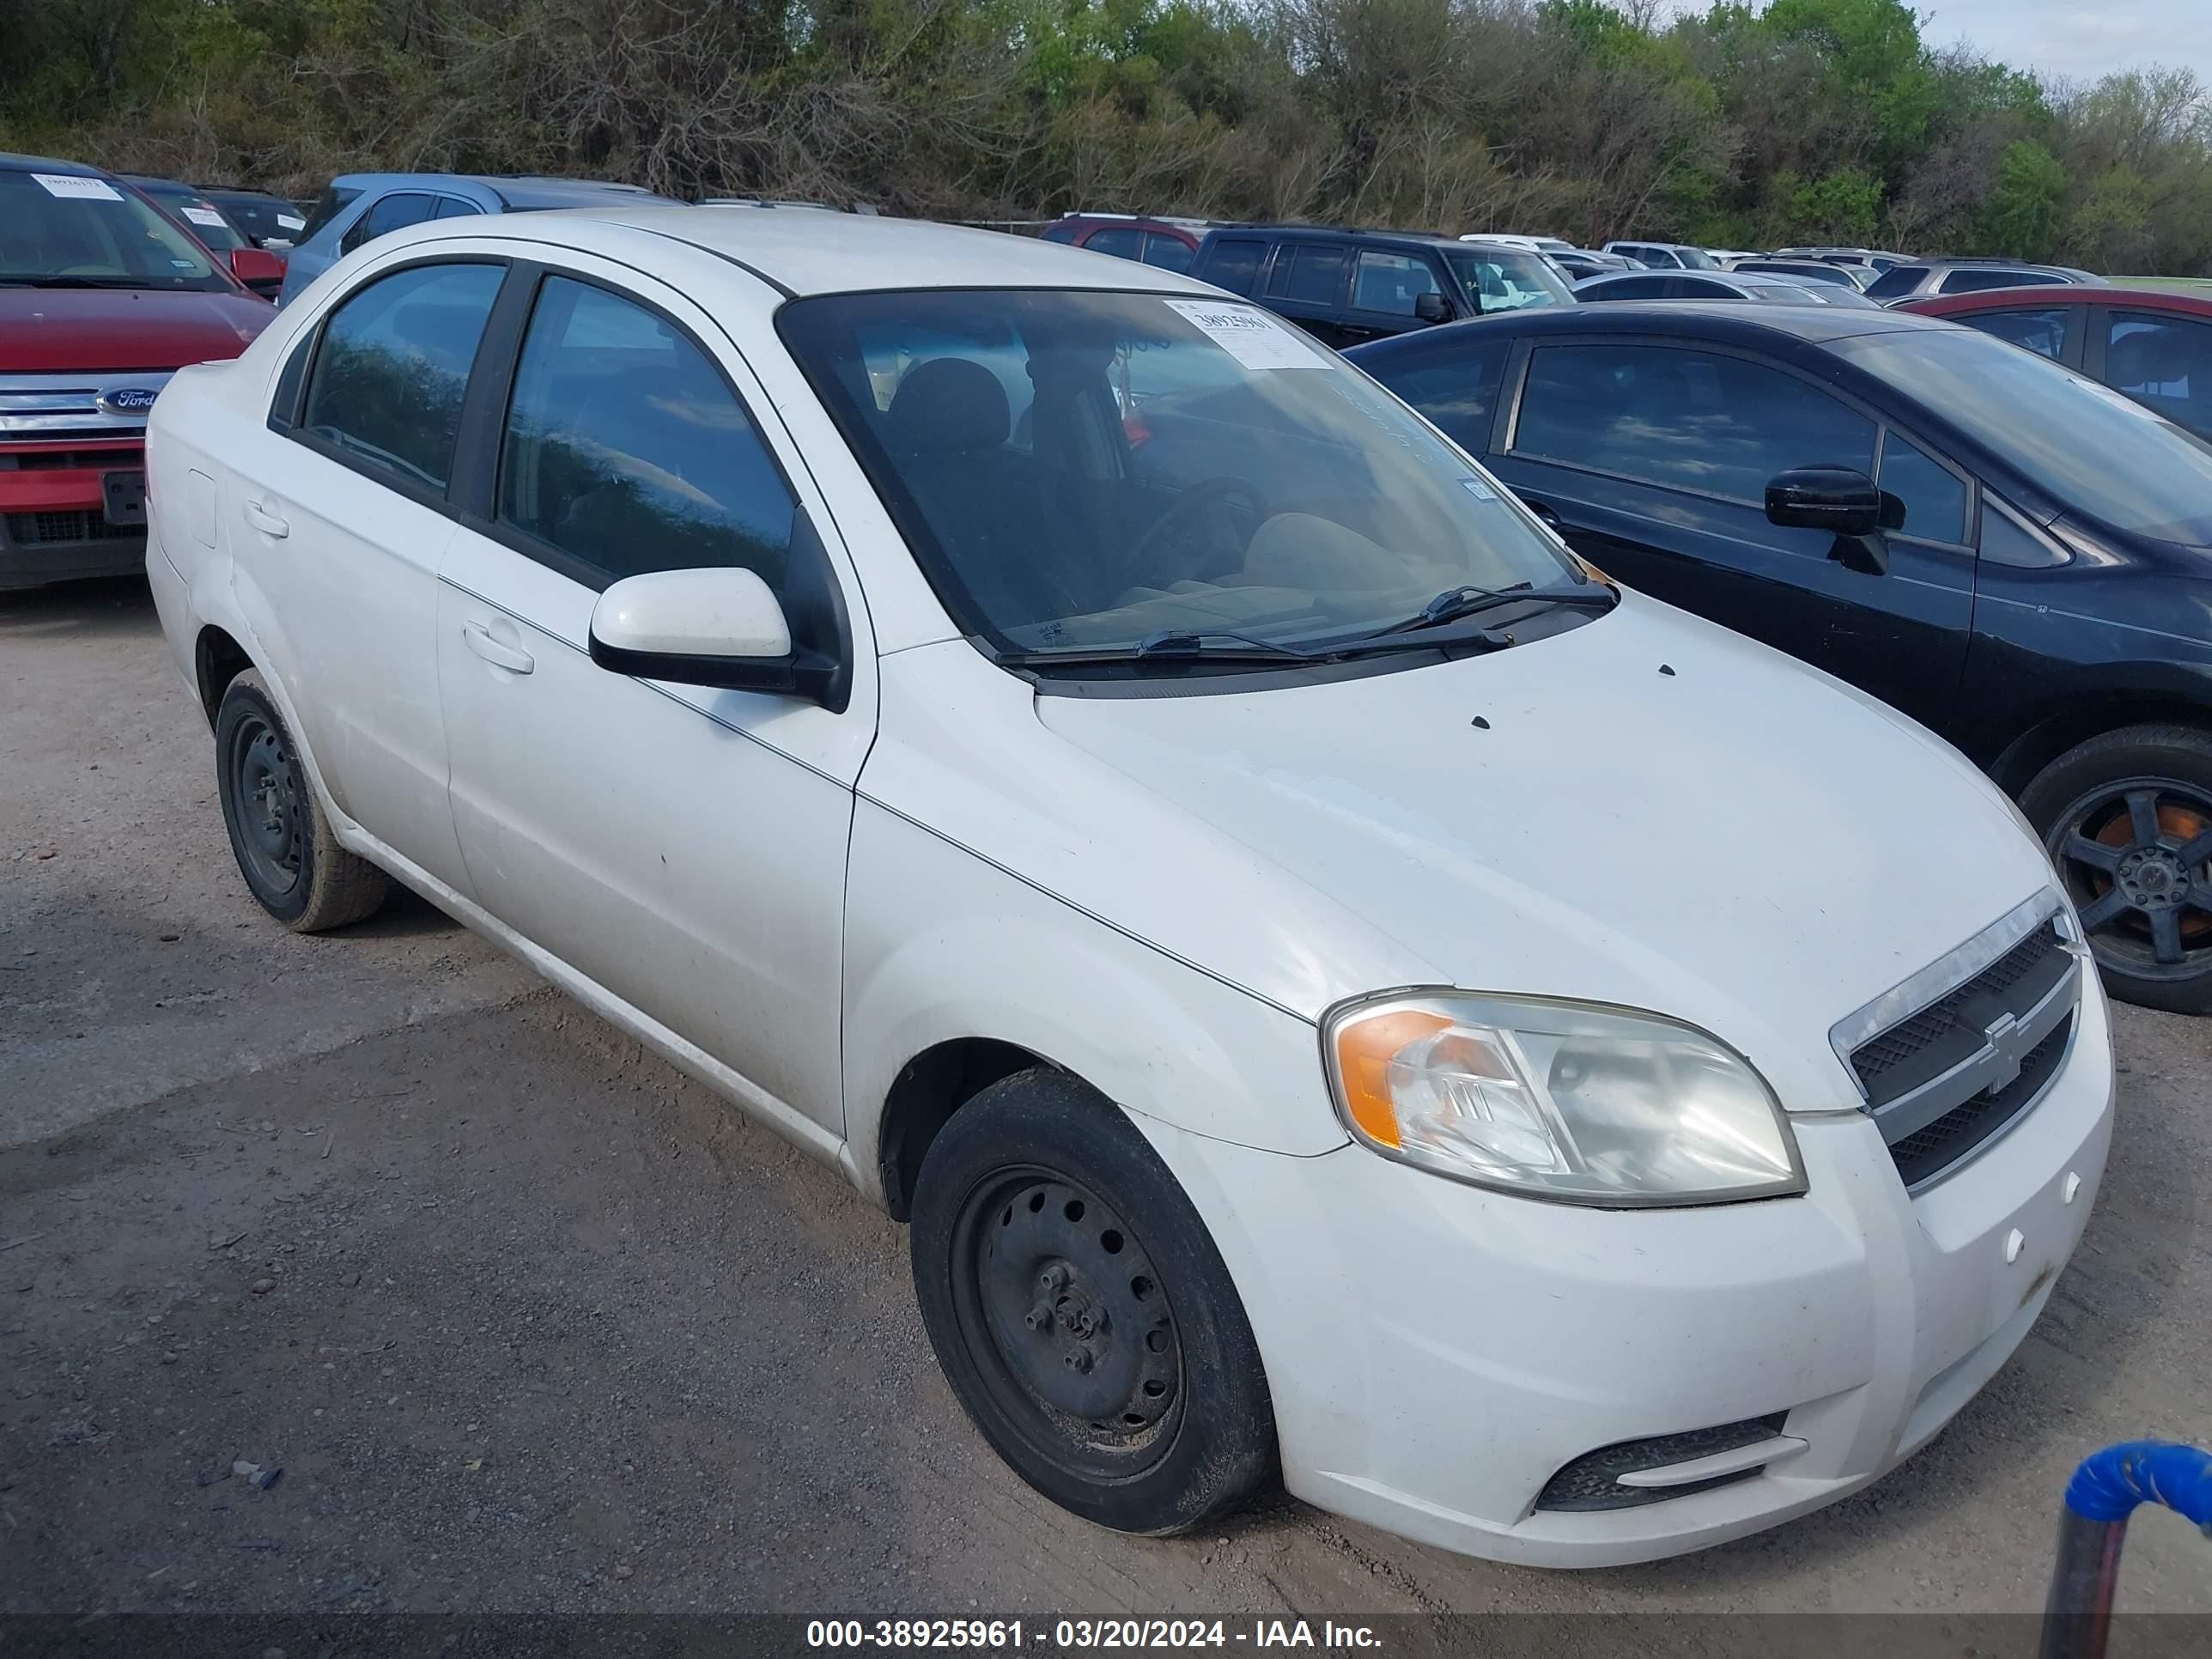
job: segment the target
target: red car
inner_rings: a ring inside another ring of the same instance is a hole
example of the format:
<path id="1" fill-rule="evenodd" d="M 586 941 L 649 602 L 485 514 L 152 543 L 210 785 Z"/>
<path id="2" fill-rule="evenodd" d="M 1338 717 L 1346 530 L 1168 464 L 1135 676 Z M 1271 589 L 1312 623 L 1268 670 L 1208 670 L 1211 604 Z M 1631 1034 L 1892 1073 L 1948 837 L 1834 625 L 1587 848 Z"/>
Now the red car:
<path id="1" fill-rule="evenodd" d="M 2055 285 L 1991 289 L 1904 301 L 1893 308 L 1963 323 L 2047 356 L 2106 385 L 2202 436 L 2212 438 L 2212 290 L 2203 295 L 2176 291 L 2087 285 Z"/>
<path id="2" fill-rule="evenodd" d="M 1179 272 L 1189 270 L 1206 227 L 1206 222 L 1103 213 L 1069 213 L 1040 232 L 1042 240 L 1071 245 Z"/>
<path id="3" fill-rule="evenodd" d="M 0 590 L 143 570 L 145 551 L 143 434 L 148 413 L 173 370 L 190 363 L 235 357 L 277 313 L 145 198 L 112 175 L 77 164 L 0 153 Z"/>

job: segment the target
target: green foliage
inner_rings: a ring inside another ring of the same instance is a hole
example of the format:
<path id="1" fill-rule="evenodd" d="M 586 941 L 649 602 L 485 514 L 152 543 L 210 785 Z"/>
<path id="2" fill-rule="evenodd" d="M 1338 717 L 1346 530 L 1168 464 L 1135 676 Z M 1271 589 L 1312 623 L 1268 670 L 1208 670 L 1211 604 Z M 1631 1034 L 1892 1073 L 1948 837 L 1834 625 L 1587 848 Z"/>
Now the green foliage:
<path id="1" fill-rule="evenodd" d="M 310 192 L 334 171 L 375 167 L 563 172 L 627 179 L 674 193 L 787 193 L 949 217 L 1026 217 L 1075 206 L 1611 236 L 1686 236 L 1729 246 L 1821 239 L 1954 252 L 2002 252 L 2178 275 L 2212 270 L 2212 104 L 2186 71 L 2144 69 L 2069 91 L 1960 49 L 1931 52 L 1911 0 L 1715 0 L 1704 13 L 1668 17 L 1613 0 L 0 0 L 0 148 L 77 155 L 121 167 Z"/>

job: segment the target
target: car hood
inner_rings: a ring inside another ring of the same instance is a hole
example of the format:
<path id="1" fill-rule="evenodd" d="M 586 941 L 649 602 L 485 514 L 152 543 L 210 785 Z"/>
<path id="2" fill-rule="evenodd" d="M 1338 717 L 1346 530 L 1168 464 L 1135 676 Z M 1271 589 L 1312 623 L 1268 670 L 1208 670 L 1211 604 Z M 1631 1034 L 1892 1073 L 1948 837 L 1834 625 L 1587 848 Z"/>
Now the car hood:
<path id="1" fill-rule="evenodd" d="M 1161 948 L 1314 1018 L 1334 999 L 1416 982 L 1586 1000 L 1655 1010 L 1709 1030 L 1759 1063 L 1792 1110 L 1848 1109 L 1859 1102 L 1826 1042 L 1829 1027 L 2051 884 L 2043 852 L 1994 787 L 1941 739 L 1863 695 L 1755 643 L 1645 599 L 1630 595 L 1613 614 L 1502 653 L 1364 678 L 1255 692 L 1129 698 L 1036 697 L 1036 721 L 1183 817 L 1197 833 L 1160 842 L 1139 813 L 1127 836 L 1088 823 L 1086 857 L 1054 861 L 1026 836 L 981 849 Z M 1067 791 L 1061 813 L 1115 809 Z M 1246 866 L 1256 857 L 1273 879 L 1255 888 Z"/>
<path id="2" fill-rule="evenodd" d="M 192 363 L 236 357 L 276 314 L 273 307 L 261 299 L 230 293 L 0 288 L 0 373 L 37 374 L 172 369 Z"/>

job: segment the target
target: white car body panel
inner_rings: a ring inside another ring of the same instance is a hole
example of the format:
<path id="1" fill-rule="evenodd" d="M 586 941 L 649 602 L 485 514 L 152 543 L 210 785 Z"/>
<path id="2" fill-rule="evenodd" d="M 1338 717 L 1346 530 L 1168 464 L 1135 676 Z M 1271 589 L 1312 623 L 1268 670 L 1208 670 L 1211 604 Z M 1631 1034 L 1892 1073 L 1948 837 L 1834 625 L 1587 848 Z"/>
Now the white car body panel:
<path id="1" fill-rule="evenodd" d="M 983 232 L 732 207 L 532 215 L 417 226 L 339 261 L 235 362 L 179 372 L 149 422 L 149 580 L 173 655 L 188 680 L 222 635 L 261 670 L 339 838 L 886 1202 L 883 1110 L 907 1066 L 938 1045 L 986 1037 L 1073 1071 L 1125 1110 L 1191 1197 L 1226 1261 L 1267 1364 L 1286 1482 L 1311 1502 L 1446 1547 L 1531 1564 L 1595 1565 L 1668 1555 L 1758 1529 L 1863 1486 L 1931 1436 L 2022 1340 L 2087 1221 L 2112 1133 L 2112 1068 L 2102 991 L 2085 975 L 2071 1047 L 2043 1099 L 1969 1164 L 1911 1196 L 1827 1036 L 1832 1025 L 2046 887 L 2049 867 L 2003 799 L 1961 757 L 1898 714 L 1778 654 L 1632 593 L 1610 614 L 1488 656 L 1301 686 L 1141 699 L 1044 696 L 965 641 L 773 325 L 787 290 L 1021 285 L 1212 293 L 1170 272 Z M 721 362 L 820 533 L 854 642 L 850 706 L 630 679 L 588 659 L 592 588 L 270 432 L 265 416 L 283 362 L 331 303 L 366 276 L 434 252 L 530 258 L 595 276 L 677 314 Z M 1349 1145 L 1322 1068 L 1317 1022 L 1344 999 L 1415 984 L 1615 1002 L 1698 1024 L 1752 1060 L 1794 1119 L 1810 1188 L 1802 1198 L 1626 1213 L 1543 1202 L 1448 1181 Z M 1753 1478 L 1638 1508 L 1581 1515 L 1535 1510 L 1535 1492 L 1566 1461 L 1611 1443 L 1784 1412 L 1791 1449 Z M 246 520 L 248 499 L 289 522 L 281 539 Z M 1958 840 L 1953 857 L 1931 856 L 1930 824 Z"/>

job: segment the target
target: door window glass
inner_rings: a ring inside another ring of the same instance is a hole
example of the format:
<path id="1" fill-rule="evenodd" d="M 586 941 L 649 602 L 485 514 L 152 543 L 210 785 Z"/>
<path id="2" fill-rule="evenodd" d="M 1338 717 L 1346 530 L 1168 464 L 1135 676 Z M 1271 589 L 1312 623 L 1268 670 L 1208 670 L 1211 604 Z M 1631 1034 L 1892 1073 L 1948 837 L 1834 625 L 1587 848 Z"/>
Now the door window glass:
<path id="1" fill-rule="evenodd" d="M 1191 266 L 1195 251 L 1191 245 L 1176 237 L 1157 233 L 1146 234 L 1143 260 L 1146 264 L 1179 273 L 1187 272 Z"/>
<path id="2" fill-rule="evenodd" d="M 1279 252 L 1267 289 L 1270 297 L 1323 306 L 1334 305 L 1340 299 L 1347 251 L 1342 245 L 1288 244 Z"/>
<path id="3" fill-rule="evenodd" d="M 1943 294 L 1974 292 L 2000 288 L 2059 284 L 2063 279 L 2043 274 L 2017 270 L 1979 269 L 1959 269 L 1948 272 L 1937 290 Z"/>
<path id="4" fill-rule="evenodd" d="M 735 566 L 751 569 L 781 591 L 796 503 L 747 413 L 709 359 L 685 334 L 642 306 L 586 283 L 553 276 L 545 280 L 526 333 L 502 442 L 498 514 L 508 523 L 611 580 L 660 569 Z"/>
<path id="5" fill-rule="evenodd" d="M 416 484 L 442 490 L 448 482 L 462 404 L 477 349 L 503 278 L 504 266 L 488 264 L 439 264 L 407 269 L 375 280 L 350 295 L 329 315 L 316 356 L 301 428 L 348 454 Z"/>
<path id="6" fill-rule="evenodd" d="M 1422 294 L 1441 292 L 1435 272 L 1425 260 L 1408 255 L 1366 248 L 1359 252 L 1355 272 L 1353 305 L 1357 309 L 1410 318 L 1415 315 L 1418 299 Z"/>
<path id="7" fill-rule="evenodd" d="M 1134 228 L 1113 227 L 1096 230 L 1083 245 L 1088 251 L 1128 259 L 1137 259 L 1140 250 L 1141 234 Z"/>
<path id="8" fill-rule="evenodd" d="M 1871 476 L 1875 459 L 1875 424 L 1826 393 L 1772 367 L 1729 356 L 1653 346 L 1609 343 L 1541 346 L 1534 352 L 1514 445 L 1516 453 L 1759 505 L 1769 479 L 1790 468 L 1817 465 L 1847 467 Z"/>
<path id="9" fill-rule="evenodd" d="M 2040 309 L 1991 311 L 1962 313 L 1954 319 L 2057 362 L 2063 360 L 2070 308 L 2056 307 Z"/>
<path id="10" fill-rule="evenodd" d="M 1897 498 L 1904 511 L 1903 520 L 1892 527 L 1908 536 L 1952 544 L 1964 543 L 1967 492 L 1964 481 L 1893 429 L 1885 434 L 1878 483 L 1884 491 Z"/>
<path id="11" fill-rule="evenodd" d="M 359 198 L 361 191 L 356 188 L 343 188 L 333 185 L 325 189 L 307 217 L 306 223 L 296 231 L 296 242 L 302 245 Z"/>
<path id="12" fill-rule="evenodd" d="M 2200 433 L 2212 433 L 2212 323 L 2167 314 L 2114 312 L 2108 321 L 2104 379 L 2107 384 L 2180 424 Z"/>
<path id="13" fill-rule="evenodd" d="M 1249 296 L 1254 291 L 1259 269 L 1267 245 L 1262 240 L 1249 239 L 1225 239 L 1215 242 L 1208 258 L 1205 278 L 1224 289 Z"/>
<path id="14" fill-rule="evenodd" d="M 1472 349 L 1455 351 L 1380 376 L 1391 389 L 1469 453 L 1480 456 L 1489 449 L 1492 413 L 1510 341 L 1498 339 Z"/>
<path id="15" fill-rule="evenodd" d="M 1899 264 L 1893 267 L 1874 281 L 1865 290 L 1867 296 L 1879 301 L 1915 294 L 1929 274 L 1929 268 L 1916 265 Z"/>
<path id="16" fill-rule="evenodd" d="M 463 198 L 453 197 L 442 197 L 439 198 L 435 217 L 441 220 L 480 215 L 483 210 L 474 204 Z"/>
<path id="17" fill-rule="evenodd" d="M 418 192 L 397 192 L 376 200 L 345 234 L 341 241 L 341 252 L 349 253 L 374 239 L 390 232 L 430 218 L 434 215 L 438 198 Z"/>

